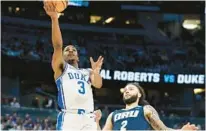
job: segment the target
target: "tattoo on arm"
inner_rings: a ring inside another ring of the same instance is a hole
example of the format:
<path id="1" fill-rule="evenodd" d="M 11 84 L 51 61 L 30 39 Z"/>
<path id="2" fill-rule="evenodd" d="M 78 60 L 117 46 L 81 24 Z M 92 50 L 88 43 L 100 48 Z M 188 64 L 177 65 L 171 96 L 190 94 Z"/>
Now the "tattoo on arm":
<path id="1" fill-rule="evenodd" d="M 151 126 L 156 130 L 175 130 L 170 128 L 169 128 L 166 126 L 164 124 L 160 119 L 158 114 L 156 110 L 151 106 L 149 105 L 147 105 L 143 108 L 145 108 L 145 110 L 149 112 L 146 116 Z"/>

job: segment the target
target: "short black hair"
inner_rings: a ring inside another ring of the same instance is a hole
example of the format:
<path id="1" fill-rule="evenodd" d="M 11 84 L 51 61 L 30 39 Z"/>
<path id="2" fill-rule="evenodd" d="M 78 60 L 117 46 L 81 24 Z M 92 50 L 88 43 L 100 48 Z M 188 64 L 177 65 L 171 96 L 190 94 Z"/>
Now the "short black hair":
<path id="1" fill-rule="evenodd" d="M 74 46 L 72 47 L 76 48 L 77 52 L 79 52 L 79 50 L 80 50 L 78 46 L 73 44 L 69 44 L 63 47 L 63 52 L 67 46 Z"/>

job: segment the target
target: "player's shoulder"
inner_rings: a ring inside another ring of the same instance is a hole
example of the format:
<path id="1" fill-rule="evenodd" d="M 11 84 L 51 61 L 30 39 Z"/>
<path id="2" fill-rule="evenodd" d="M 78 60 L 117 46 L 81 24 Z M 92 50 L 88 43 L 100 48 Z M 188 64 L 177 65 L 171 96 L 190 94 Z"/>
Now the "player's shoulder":
<path id="1" fill-rule="evenodd" d="M 90 71 L 93 69 L 89 68 L 83 68 L 84 71 L 92 72 Z"/>
<path id="2" fill-rule="evenodd" d="M 72 69 L 79 70 L 85 72 L 90 72 L 91 70 L 91 68 L 76 68 L 70 64 L 66 62 L 65 63 L 65 67 L 67 67 L 67 69 Z"/>
<path id="3" fill-rule="evenodd" d="M 91 68 L 80 68 L 79 70 L 85 73 L 89 73 L 88 74 L 91 72 Z"/>
<path id="4" fill-rule="evenodd" d="M 115 115 L 121 112 L 123 110 L 121 109 L 117 109 L 119 110 L 115 110 L 110 113 L 108 117 L 108 118 L 112 120 L 112 123 L 114 123 L 114 119 Z"/>
<path id="5" fill-rule="evenodd" d="M 108 115 L 108 118 L 113 119 L 114 113 L 114 111 L 112 112 Z"/>
<path id="6" fill-rule="evenodd" d="M 143 108 L 144 114 L 147 115 L 155 114 L 158 115 L 158 113 L 154 107 L 150 105 L 145 105 Z"/>
<path id="7" fill-rule="evenodd" d="M 83 70 L 91 71 L 93 69 L 89 68 L 83 68 Z"/>
<path id="8" fill-rule="evenodd" d="M 110 113 L 112 116 L 121 112 L 125 110 L 123 108 L 121 109 L 117 109 Z"/>
<path id="9" fill-rule="evenodd" d="M 142 109 L 147 110 L 155 110 L 153 106 L 149 105 L 146 105 L 142 107 L 144 108 Z"/>

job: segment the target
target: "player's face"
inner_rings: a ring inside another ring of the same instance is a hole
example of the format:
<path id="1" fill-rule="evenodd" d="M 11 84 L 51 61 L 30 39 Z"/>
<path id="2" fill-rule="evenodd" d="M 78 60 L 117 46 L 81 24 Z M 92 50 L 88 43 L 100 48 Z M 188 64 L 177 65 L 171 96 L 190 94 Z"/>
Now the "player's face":
<path id="1" fill-rule="evenodd" d="M 72 62 L 78 62 L 79 61 L 78 52 L 77 54 L 77 49 L 72 45 L 67 45 L 69 46 L 65 47 L 63 52 L 64 60 L 69 63 Z"/>
<path id="2" fill-rule="evenodd" d="M 135 85 L 130 84 L 128 85 L 124 88 L 123 96 L 123 100 L 125 104 L 131 104 L 137 101 L 137 98 L 138 100 L 141 96 L 141 95 L 138 89 Z"/>

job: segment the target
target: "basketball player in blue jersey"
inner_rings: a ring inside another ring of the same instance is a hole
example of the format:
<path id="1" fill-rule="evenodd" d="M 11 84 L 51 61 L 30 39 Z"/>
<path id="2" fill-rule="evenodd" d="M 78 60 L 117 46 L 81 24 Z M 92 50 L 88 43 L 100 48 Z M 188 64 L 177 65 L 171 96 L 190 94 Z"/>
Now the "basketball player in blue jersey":
<path id="1" fill-rule="evenodd" d="M 95 122 L 94 113 L 93 115 L 94 108 L 94 104 L 92 91 L 91 84 L 96 88 L 102 88 L 102 79 L 99 73 L 103 62 L 103 57 L 100 56 L 95 63 L 91 57 L 90 60 L 92 69 L 80 69 L 78 66 L 79 59 L 78 55 L 77 50 L 73 45 L 69 45 L 62 50 L 63 44 L 62 37 L 59 25 L 58 17 L 58 13 L 56 12 L 55 7 L 52 2 L 44 1 L 44 8 L 46 12 L 51 18 L 52 30 L 52 42 L 54 50 L 52 58 L 52 66 L 54 73 L 54 78 L 56 81 L 58 92 L 58 105 L 61 110 L 58 115 L 57 120 L 57 130 L 97 130 L 97 126 Z"/>
<path id="2" fill-rule="evenodd" d="M 156 110 L 151 106 L 149 104 L 145 99 L 145 95 L 144 91 L 141 86 L 137 83 L 130 83 L 126 85 L 126 86 L 123 90 L 123 100 L 126 105 L 126 109 L 117 110 L 111 113 L 108 117 L 106 121 L 106 123 L 103 129 L 103 131 L 110 130 L 119 130 L 123 131 L 130 130 L 149 130 L 153 129 L 158 130 L 176 130 L 167 127 L 164 124 L 160 119 L 158 114 Z M 197 127 L 194 125 L 190 125 L 189 123 L 185 125 L 179 130 L 197 130 Z M 101 116 L 100 111 L 96 118 L 96 122 L 98 123 L 100 119 Z"/>

